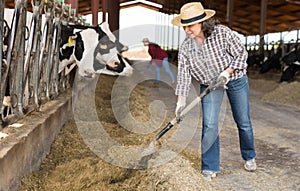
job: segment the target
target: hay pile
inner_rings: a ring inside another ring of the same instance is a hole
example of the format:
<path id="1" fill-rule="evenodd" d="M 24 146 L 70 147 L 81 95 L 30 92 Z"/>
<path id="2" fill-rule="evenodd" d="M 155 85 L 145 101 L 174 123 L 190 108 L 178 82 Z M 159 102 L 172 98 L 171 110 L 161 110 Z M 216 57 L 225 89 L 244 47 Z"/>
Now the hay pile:
<path id="1" fill-rule="evenodd" d="M 300 108 L 300 82 L 294 81 L 296 82 L 286 83 L 282 83 L 275 89 L 265 94 L 262 98 L 263 101 L 267 102 L 271 102 L 273 103 L 287 105 L 296 107 Z"/>
<path id="2" fill-rule="evenodd" d="M 254 92 L 255 96 L 257 96 L 264 102 L 291 106 L 295 107 L 300 108 L 300 83 L 299 81 L 289 82 L 291 83 L 285 82 L 280 83 L 273 80 L 268 80 L 260 78 L 261 79 L 251 79 L 250 77 L 249 81 L 250 91 Z"/>

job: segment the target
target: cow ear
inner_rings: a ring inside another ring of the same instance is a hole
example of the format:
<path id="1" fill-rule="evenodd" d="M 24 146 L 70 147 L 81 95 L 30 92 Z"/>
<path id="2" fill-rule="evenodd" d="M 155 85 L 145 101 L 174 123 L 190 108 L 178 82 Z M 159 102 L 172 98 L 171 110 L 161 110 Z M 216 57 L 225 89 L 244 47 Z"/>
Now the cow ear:
<path id="1" fill-rule="evenodd" d="M 100 47 L 103 51 L 104 50 L 108 49 L 108 48 L 107 44 L 104 43 L 103 45 L 101 42 Z"/>

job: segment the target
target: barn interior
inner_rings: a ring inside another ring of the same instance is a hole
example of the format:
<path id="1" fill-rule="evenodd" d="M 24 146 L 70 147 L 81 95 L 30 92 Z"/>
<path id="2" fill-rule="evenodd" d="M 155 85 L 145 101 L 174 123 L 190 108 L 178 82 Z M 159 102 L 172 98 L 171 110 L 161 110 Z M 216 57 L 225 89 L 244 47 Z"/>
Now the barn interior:
<path id="1" fill-rule="evenodd" d="M 104 162 L 87 147 L 78 132 L 76 121 L 73 117 L 72 98 L 69 91 L 60 93 L 55 99 L 49 99 L 41 109 L 27 115 L 15 124 L 1 130 L 0 135 L 7 135 L 0 138 L 0 190 L 39 190 L 188 190 L 299 190 L 299 133 L 298 129 L 300 104 L 299 99 L 299 75 L 288 83 L 278 83 L 282 70 L 261 75 L 256 71 L 248 69 L 251 76 L 250 89 L 253 90 L 250 99 L 252 107 L 258 155 L 259 170 L 250 174 L 242 170 L 239 155 L 235 125 L 231 118 L 225 118 L 224 124 L 222 152 L 222 172 L 217 178 L 215 182 L 209 183 L 203 181 L 199 173 L 200 163 L 198 149 L 200 137 L 196 137 L 191 146 L 193 150 L 184 150 L 174 161 L 153 169 L 138 171 L 109 164 L 115 160 L 122 159 L 123 155 L 112 155 L 109 162 Z M 202 0 L 202 4 L 206 7 L 216 10 L 216 17 L 223 23 L 243 35 L 248 36 L 258 35 L 262 38 L 265 34 L 288 31 L 298 31 L 297 39 L 293 40 L 293 45 L 297 45 L 299 41 L 300 19 L 300 1 L 294 0 L 255 0 L 251 1 L 233 0 Z M 90 97 L 91 88 L 86 86 L 79 92 L 83 100 L 79 106 L 88 110 L 81 116 L 84 126 L 92 117 L 90 113 L 90 102 L 96 101 L 98 116 L 111 136 L 125 145 L 149 143 L 154 134 L 136 136 L 131 134 L 119 125 L 115 118 L 111 103 L 111 92 L 117 77 L 103 75 L 96 89 L 97 98 Z M 109 15 L 108 20 L 112 31 L 119 29 L 119 10 L 136 6 L 141 6 L 170 15 L 179 13 L 181 5 L 192 1 L 182 0 L 121 0 L 117 1 L 107 0 L 65 0 L 65 4 L 70 4 L 75 8 L 78 16 L 93 14 L 93 25 L 103 22 L 96 17 L 99 11 Z M 132 92 L 133 106 L 131 111 L 134 116 L 145 121 L 149 119 L 148 103 L 156 99 L 162 100 L 167 105 L 168 113 L 167 120 L 173 116 L 174 97 L 173 88 L 164 84 L 153 88 L 148 80 L 142 83 Z M 5 8 L 15 8 L 15 2 L 21 1 L 26 2 L 28 11 L 32 11 L 31 1 L 22 0 L 5 0 Z M 134 157 L 130 150 L 120 147 L 118 151 Z M 95 85 L 96 81 L 87 77 L 85 83 Z M 260 50 L 264 49 L 264 41 L 259 41 Z M 169 140 L 163 136 L 161 144 L 165 144 Z M 177 49 L 171 49 L 170 53 L 176 54 Z M 90 123 L 88 127 L 93 128 L 94 124 Z M 161 103 L 158 110 L 163 111 Z"/>

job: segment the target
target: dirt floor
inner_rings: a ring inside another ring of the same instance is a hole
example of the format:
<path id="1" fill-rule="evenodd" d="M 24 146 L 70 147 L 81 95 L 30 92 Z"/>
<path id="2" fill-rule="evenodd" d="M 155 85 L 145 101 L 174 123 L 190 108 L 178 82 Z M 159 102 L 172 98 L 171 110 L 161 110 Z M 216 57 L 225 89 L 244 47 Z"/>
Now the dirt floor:
<path id="1" fill-rule="evenodd" d="M 184 140 L 188 135 L 173 140 L 171 136 L 181 129 L 176 125 L 160 139 L 157 147 L 163 148 L 167 144 L 171 149 L 149 155 L 144 163 L 135 163 L 142 160 L 142 155 L 132 148 L 140 148 L 148 145 L 156 134 L 160 130 L 173 118 L 176 100 L 173 87 L 165 83 L 157 85 L 150 80 L 143 81 L 133 88 L 129 96 L 129 104 L 120 102 L 112 103 L 113 96 L 119 97 L 126 96 L 115 90 L 117 77 L 101 75 L 96 86 L 94 100 L 86 99 L 90 93 L 85 93 L 79 101 L 78 108 L 90 108 L 94 103 L 96 115 L 105 131 L 100 137 L 105 134 L 117 142 L 121 147 L 106 145 L 104 155 L 97 153 L 97 148 L 104 149 L 101 142 L 94 144 L 87 143 L 84 133 L 79 126 L 87 127 L 94 118 L 92 108 L 87 112 L 81 112 L 80 116 L 75 115 L 62 129 L 53 144 L 50 152 L 43 162 L 39 170 L 24 177 L 19 190 L 54 191 L 79 190 L 83 191 L 136 190 L 150 191 L 159 190 L 193 191 L 206 190 L 300 190 L 300 180 L 299 169 L 300 151 L 299 147 L 300 139 L 299 127 L 300 121 L 299 117 L 300 111 L 300 85 L 298 81 L 278 84 L 278 80 L 271 78 L 250 73 L 249 75 L 251 112 L 257 153 L 257 161 L 258 169 L 254 172 L 247 172 L 243 169 L 243 165 L 239 150 L 237 131 L 232 118 L 230 108 L 226 99 L 224 100 L 225 108 L 223 115 L 220 135 L 221 147 L 221 172 L 210 182 L 205 182 L 200 173 L 200 147 L 201 125 L 197 126 L 188 144 Z M 123 128 L 115 117 L 117 112 L 126 113 L 124 109 L 117 106 L 123 106 L 130 110 L 132 116 L 135 120 L 135 124 L 145 124 L 142 131 L 149 132 L 145 134 L 133 133 L 133 129 Z M 151 123 L 155 124 L 156 118 L 161 120 L 155 130 L 151 129 Z M 128 157 L 134 166 L 128 168 Z M 176 143 L 185 147 L 177 149 Z M 162 161 L 159 166 L 154 161 Z M 116 110 L 111 106 L 116 104 Z"/>

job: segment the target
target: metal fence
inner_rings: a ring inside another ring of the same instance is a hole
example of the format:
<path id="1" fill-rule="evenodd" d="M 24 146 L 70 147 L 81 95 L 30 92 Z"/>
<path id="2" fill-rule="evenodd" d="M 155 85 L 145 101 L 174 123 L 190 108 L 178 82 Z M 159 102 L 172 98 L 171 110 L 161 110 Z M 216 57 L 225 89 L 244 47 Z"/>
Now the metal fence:
<path id="1" fill-rule="evenodd" d="M 0 76 L 1 80 L 0 95 L 0 106 L 1 110 L 0 129 L 21 118 L 25 115 L 32 111 L 41 109 L 42 104 L 54 98 L 71 86 L 68 82 L 71 74 L 65 75 L 64 71 L 59 73 L 59 55 L 61 28 L 61 24 L 66 23 L 85 24 L 81 18 L 76 17 L 76 12 L 62 2 L 56 1 L 46 1 L 42 0 L 36 1 L 31 0 L 32 8 L 32 12 L 27 12 L 27 0 L 16 0 L 14 9 L 12 13 L 12 20 L 9 21 L 5 20 L 5 0 L 0 0 L 0 60 L 3 60 L 0 64 Z M 30 26 L 26 25 L 27 20 L 31 17 Z"/>

